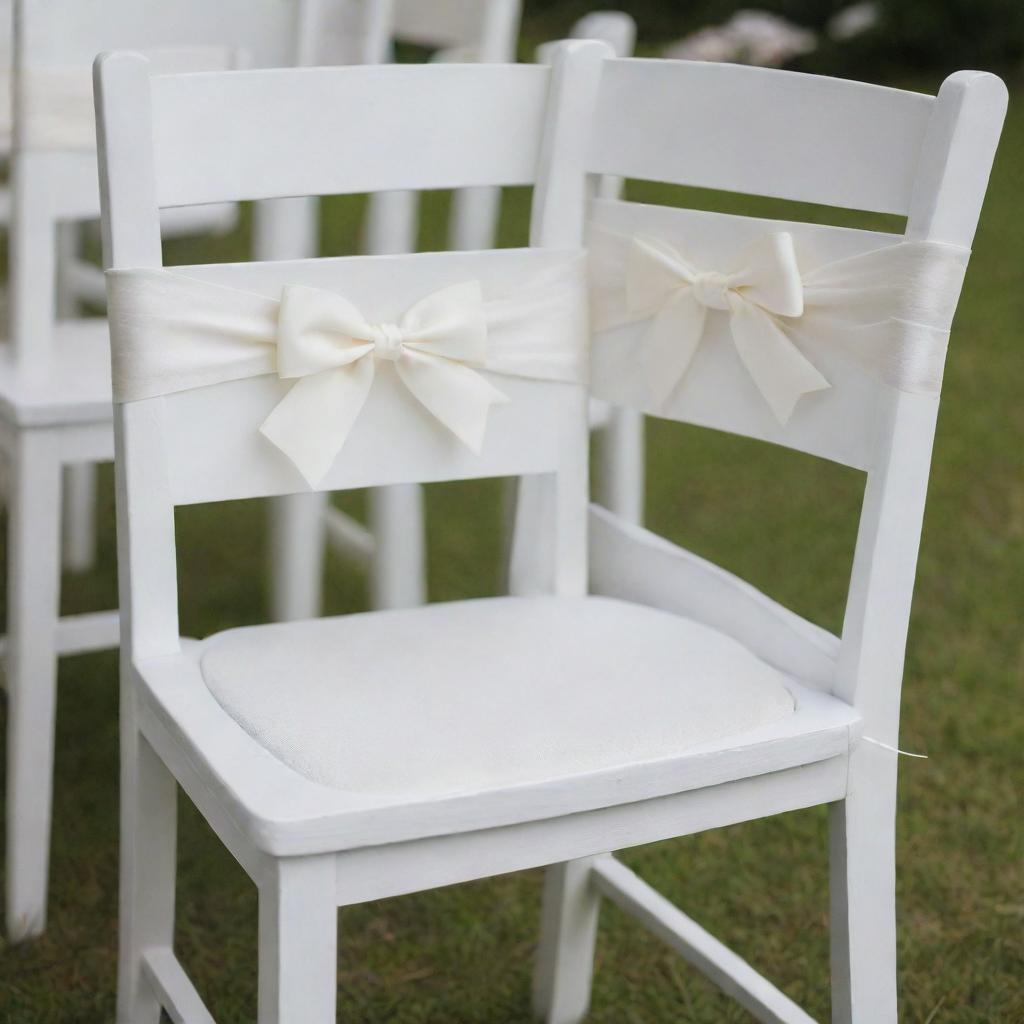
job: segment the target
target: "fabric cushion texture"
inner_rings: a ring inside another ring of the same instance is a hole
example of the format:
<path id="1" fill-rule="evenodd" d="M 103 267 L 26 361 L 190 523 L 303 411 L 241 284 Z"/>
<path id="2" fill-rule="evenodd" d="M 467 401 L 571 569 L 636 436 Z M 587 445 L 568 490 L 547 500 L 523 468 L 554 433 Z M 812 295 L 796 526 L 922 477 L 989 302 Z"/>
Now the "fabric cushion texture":
<path id="1" fill-rule="evenodd" d="M 227 713 L 266 750 L 312 781 L 354 793 L 425 798 L 512 787 L 673 757 L 696 746 L 771 724 L 793 713 L 794 703 L 783 676 L 732 639 L 706 626 L 654 609 L 608 598 L 493 598 L 441 604 L 405 611 L 375 612 L 319 620 L 235 629 L 208 639 L 200 664 L 206 685 Z"/>

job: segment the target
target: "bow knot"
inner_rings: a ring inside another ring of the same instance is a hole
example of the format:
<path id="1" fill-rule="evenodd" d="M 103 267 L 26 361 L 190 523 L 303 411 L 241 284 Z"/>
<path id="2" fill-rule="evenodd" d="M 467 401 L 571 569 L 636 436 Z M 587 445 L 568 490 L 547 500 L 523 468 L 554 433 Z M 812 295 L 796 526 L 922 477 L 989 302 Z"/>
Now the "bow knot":
<path id="1" fill-rule="evenodd" d="M 487 353 L 487 321 L 480 285 L 474 281 L 447 287 L 424 298 L 411 307 L 397 323 L 369 323 L 347 299 L 333 292 L 302 286 L 289 286 L 283 292 L 278 320 L 277 367 L 279 377 L 297 381 L 260 428 L 263 434 L 287 455 L 313 487 L 324 478 L 344 444 L 371 390 L 378 360 L 389 362 L 406 388 L 438 420 L 474 452 L 480 452 L 491 406 L 508 400 L 475 369 L 484 367 Z"/>
<path id="2" fill-rule="evenodd" d="M 704 308 L 722 311 L 730 311 L 729 298 L 730 283 L 728 276 L 716 271 L 710 271 L 697 274 L 693 282 L 694 297 Z"/>
<path id="3" fill-rule="evenodd" d="M 402 354 L 404 343 L 404 335 L 400 326 L 392 323 L 371 324 L 371 330 L 375 356 L 382 361 L 397 362 Z"/>
<path id="4" fill-rule="evenodd" d="M 646 348 L 648 379 L 656 404 L 664 409 L 685 376 L 703 336 L 709 311 L 728 312 L 732 338 L 741 360 L 779 421 L 785 424 L 801 395 L 831 386 L 787 336 L 778 318 L 802 317 L 804 310 L 803 282 L 790 234 L 779 231 L 758 239 L 735 258 L 731 272 L 697 267 L 667 242 L 648 236 L 634 236 L 627 265 L 626 296 L 631 315 L 651 319 Z"/>

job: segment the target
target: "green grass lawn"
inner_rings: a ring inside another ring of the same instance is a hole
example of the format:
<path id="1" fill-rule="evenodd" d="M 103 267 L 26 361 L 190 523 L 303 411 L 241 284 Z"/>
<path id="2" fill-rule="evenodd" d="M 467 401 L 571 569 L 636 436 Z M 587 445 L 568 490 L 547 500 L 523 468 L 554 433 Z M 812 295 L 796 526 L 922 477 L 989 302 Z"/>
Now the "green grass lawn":
<path id="1" fill-rule="evenodd" d="M 1024 889 L 1021 816 L 1024 569 L 1024 398 L 1024 107 L 1012 108 L 950 351 L 906 671 L 902 745 L 931 759 L 901 762 L 899 845 L 900 983 L 903 1019 L 921 1024 L 1020 1024 L 1024 1019 Z M 857 473 L 739 439 L 657 422 L 650 428 L 648 519 L 653 528 L 724 564 L 829 629 L 840 628 L 863 479 Z M 16 949 L 0 945 L 0 1022 L 86 1024 L 113 1020 L 117 889 L 117 657 L 107 654 L 67 660 L 61 664 L 50 926 L 43 940 Z M 340 913 L 340 1019 L 352 1022 L 512 1024 L 528 1021 L 530 971 L 538 920 L 541 875 L 531 872 L 358 907 Z M 623 859 L 825 1021 L 829 1016 L 826 824 L 823 808 L 626 852 Z M 256 894 L 191 805 L 181 802 L 178 948 L 219 1024 L 253 1021 L 255 1014 Z M 265 507 L 259 503 L 186 509 L 178 516 L 183 630 L 194 635 L 265 618 Z M 610 907 L 602 916 L 592 1020 L 604 1024 L 743 1021 L 749 1018 L 631 921 Z M 437 601 L 493 593 L 497 589 L 501 486 L 493 482 L 437 486 L 429 489 L 431 595 Z M 65 579 L 65 610 L 75 612 L 114 604 L 113 502 L 108 472 L 103 487 L 101 562 L 95 574 Z M 325 205 L 325 251 L 351 251 L 356 241 L 361 202 L 332 200 Z M 334 614 L 364 607 L 363 580 L 334 559 L 328 566 L 327 607 Z M 631 194 L 768 214 L 793 207 L 646 187 Z M 176 260 L 245 258 L 245 228 L 229 239 L 176 245 Z M 509 195 L 503 232 L 509 244 L 523 240 L 527 196 Z M 423 241 L 436 243 L 447 201 L 431 196 Z M 800 209 L 800 217 L 826 220 L 826 211 Z M 844 214 L 841 223 L 880 223 Z M 358 494 L 342 499 L 358 510 Z"/>

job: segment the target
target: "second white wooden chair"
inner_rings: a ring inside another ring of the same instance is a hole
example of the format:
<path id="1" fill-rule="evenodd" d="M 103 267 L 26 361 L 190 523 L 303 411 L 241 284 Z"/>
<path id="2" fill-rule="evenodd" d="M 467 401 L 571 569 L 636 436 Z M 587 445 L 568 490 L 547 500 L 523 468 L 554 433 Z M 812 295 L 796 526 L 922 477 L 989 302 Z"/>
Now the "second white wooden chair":
<path id="1" fill-rule="evenodd" d="M 897 1024 L 895 829 L 899 716 L 904 657 L 946 345 L 1006 109 L 1006 88 L 991 74 L 964 71 L 947 79 L 936 98 L 854 82 L 730 65 L 653 60 L 606 61 L 587 159 L 588 172 L 903 216 L 906 231 L 893 234 L 597 199 L 587 215 L 593 298 L 592 393 L 615 406 L 756 439 L 864 471 L 866 485 L 842 635 L 838 638 L 788 610 L 735 576 L 598 506 L 592 508 L 589 540 L 592 591 L 670 613 L 737 643 L 783 681 L 793 703 L 771 728 L 707 744 L 661 766 L 660 789 L 630 808 L 636 817 L 615 839 L 621 847 L 821 804 L 830 806 L 832 1017 L 834 1024 Z M 535 1008 L 549 1023 L 575 1024 L 587 1013 L 599 905 L 604 898 L 633 915 L 762 1022 L 813 1024 L 803 1009 L 609 854 L 549 869 Z M 675 686 L 702 690 L 683 715 L 699 717 L 715 683 L 694 684 L 702 641 L 695 639 L 672 671 Z"/>

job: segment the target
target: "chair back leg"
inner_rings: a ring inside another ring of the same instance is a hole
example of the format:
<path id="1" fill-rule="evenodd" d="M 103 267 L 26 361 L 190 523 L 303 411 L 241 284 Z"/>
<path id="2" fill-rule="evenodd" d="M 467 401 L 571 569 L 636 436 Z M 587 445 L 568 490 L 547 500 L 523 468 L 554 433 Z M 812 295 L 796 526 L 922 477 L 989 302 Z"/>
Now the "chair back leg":
<path id="1" fill-rule="evenodd" d="M 849 793 L 846 799 L 830 806 L 832 1024 L 897 1024 L 895 873 L 896 753 L 862 745 L 851 754 Z"/>

